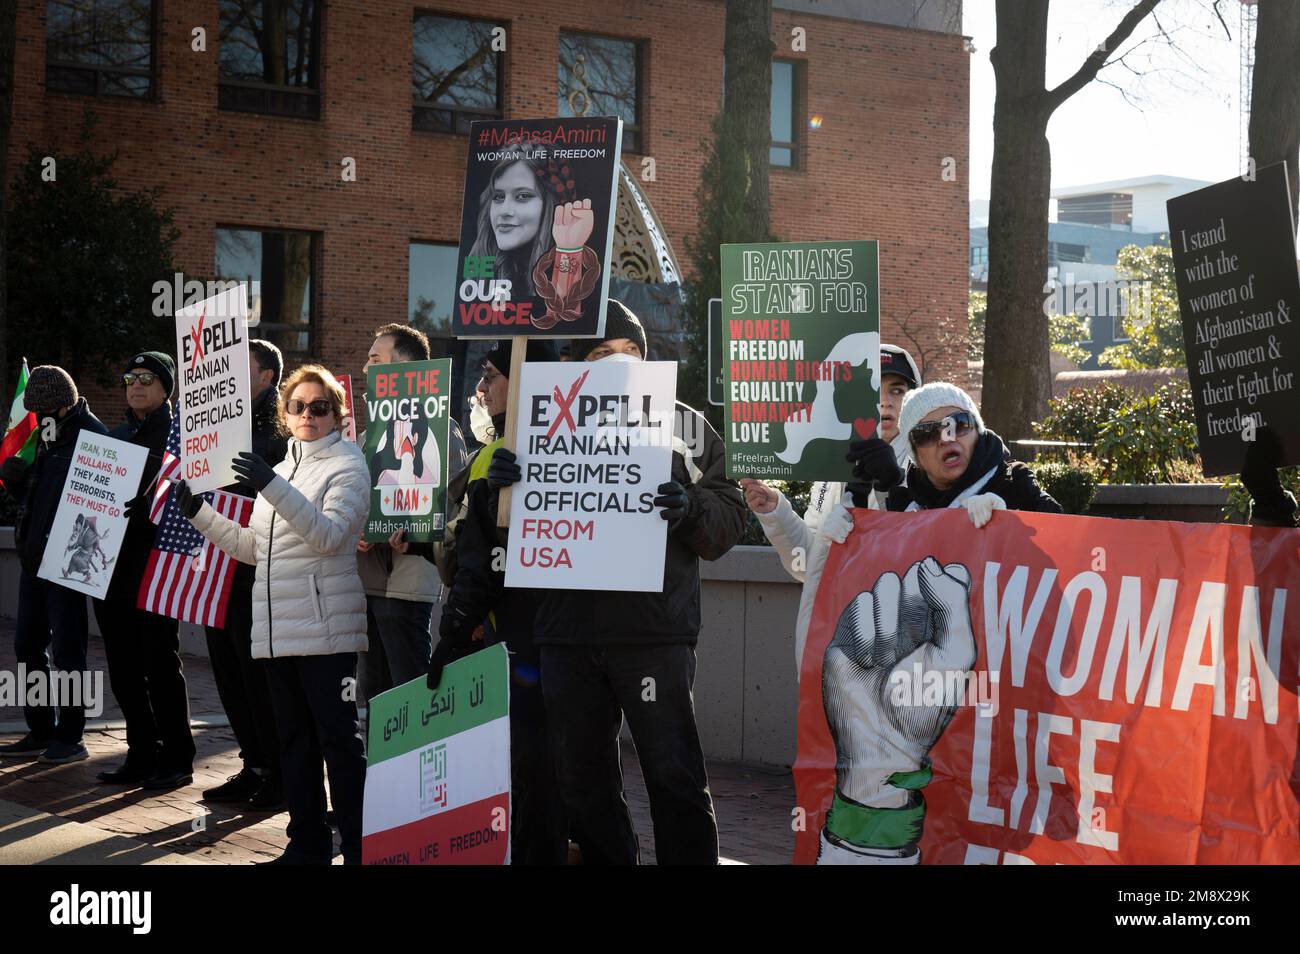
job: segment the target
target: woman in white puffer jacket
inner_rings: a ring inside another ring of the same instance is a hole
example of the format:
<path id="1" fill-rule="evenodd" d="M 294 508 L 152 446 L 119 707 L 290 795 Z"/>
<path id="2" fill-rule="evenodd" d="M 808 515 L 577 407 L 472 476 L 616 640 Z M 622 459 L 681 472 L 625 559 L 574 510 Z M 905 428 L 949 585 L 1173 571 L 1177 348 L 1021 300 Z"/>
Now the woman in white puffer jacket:
<path id="1" fill-rule="evenodd" d="M 804 647 L 820 577 L 832 543 L 843 543 L 853 526 L 852 500 L 846 497 L 846 483 L 821 481 L 813 484 L 808 509 L 800 518 L 783 493 L 757 480 L 743 478 L 740 482 L 748 506 L 756 515 L 767 537 L 790 575 L 803 584 L 796 620 L 795 635 L 796 671 L 801 668 Z M 853 442 L 855 448 L 888 443 L 901 476 L 907 461 L 907 441 L 898 433 L 898 418 L 904 398 L 908 391 L 921 385 L 921 376 L 910 354 L 900 347 L 883 343 L 881 350 L 880 418 L 879 437 L 867 442 Z M 869 509 L 883 510 L 885 493 L 872 489 L 869 494 Z"/>
<path id="2" fill-rule="evenodd" d="M 297 369 L 282 386 L 283 408 L 291 434 L 286 459 L 273 468 L 255 454 L 241 453 L 234 461 L 235 470 L 259 492 L 248 527 L 239 526 L 178 485 L 176 503 L 206 539 L 236 559 L 256 566 L 253 606 L 252 656 L 265 662 L 280 743 L 284 793 L 290 815 L 288 849 L 275 863 L 329 864 L 332 854 L 332 834 L 327 822 L 322 756 L 329 770 L 331 800 L 340 832 L 345 863 L 360 864 L 362 802 L 366 767 L 353 690 L 358 652 L 367 649 L 366 601 L 355 558 L 355 546 L 367 518 L 372 484 L 362 450 L 340 434 L 345 392 L 331 373 L 321 366 L 308 365 Z"/>

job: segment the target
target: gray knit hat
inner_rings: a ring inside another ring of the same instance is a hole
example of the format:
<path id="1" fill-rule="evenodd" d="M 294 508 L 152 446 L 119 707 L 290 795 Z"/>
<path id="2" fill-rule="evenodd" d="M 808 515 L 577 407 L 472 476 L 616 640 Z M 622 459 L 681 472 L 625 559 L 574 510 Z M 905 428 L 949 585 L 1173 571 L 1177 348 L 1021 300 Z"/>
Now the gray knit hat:
<path id="1" fill-rule="evenodd" d="M 37 415 L 50 414 L 77 403 L 79 398 L 78 390 L 71 376 L 61 367 L 50 365 L 41 365 L 31 370 L 23 397 L 25 407 Z"/>

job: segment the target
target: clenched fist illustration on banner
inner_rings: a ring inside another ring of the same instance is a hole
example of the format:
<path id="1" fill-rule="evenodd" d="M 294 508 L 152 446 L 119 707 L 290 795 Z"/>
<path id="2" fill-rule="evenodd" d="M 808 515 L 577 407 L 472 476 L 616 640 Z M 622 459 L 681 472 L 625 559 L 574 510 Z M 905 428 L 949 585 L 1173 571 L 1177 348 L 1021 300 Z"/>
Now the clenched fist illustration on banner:
<path id="1" fill-rule="evenodd" d="M 953 717 L 960 697 L 945 691 L 937 701 L 914 682 L 938 682 L 945 687 L 962 686 L 978 655 L 969 612 L 970 574 L 962 564 L 941 565 L 929 556 L 911 566 L 901 579 L 891 571 L 881 575 L 871 590 L 860 593 L 844 608 L 823 659 L 823 704 L 836 751 L 836 790 L 819 845 L 818 864 L 919 864 L 919 842 L 926 808 L 920 791 L 931 779 L 928 754 Z"/>

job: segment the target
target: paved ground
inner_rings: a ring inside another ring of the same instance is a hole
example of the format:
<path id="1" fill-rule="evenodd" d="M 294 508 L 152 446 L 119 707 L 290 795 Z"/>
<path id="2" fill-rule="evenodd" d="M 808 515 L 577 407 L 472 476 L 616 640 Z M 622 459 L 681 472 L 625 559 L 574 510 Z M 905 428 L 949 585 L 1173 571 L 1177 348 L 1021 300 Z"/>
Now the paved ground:
<path id="1" fill-rule="evenodd" d="M 193 787 L 155 795 L 140 789 L 107 788 L 96 783 L 96 773 L 119 764 L 126 751 L 124 727 L 107 683 L 101 641 L 91 637 L 90 671 L 104 673 L 104 712 L 90 721 L 85 740 L 91 759 L 66 766 L 46 766 L 32 761 L 0 760 L 0 863 L 197 863 L 244 864 L 275 858 L 285 847 L 286 814 L 245 813 L 198 802 L 201 789 L 214 786 L 238 771 L 237 746 L 226 723 L 206 658 L 184 656 L 197 754 Z M 788 863 L 793 847 L 789 810 L 795 799 L 789 771 L 741 763 L 711 762 L 709 771 L 724 858 L 736 863 Z M 627 796 L 642 846 L 643 861 L 653 862 L 654 854 L 648 800 L 631 744 L 623 749 Z M 0 744 L 19 739 L 25 732 L 21 709 L 0 705 Z M 0 671 L 15 673 L 12 621 L 0 620 Z"/>

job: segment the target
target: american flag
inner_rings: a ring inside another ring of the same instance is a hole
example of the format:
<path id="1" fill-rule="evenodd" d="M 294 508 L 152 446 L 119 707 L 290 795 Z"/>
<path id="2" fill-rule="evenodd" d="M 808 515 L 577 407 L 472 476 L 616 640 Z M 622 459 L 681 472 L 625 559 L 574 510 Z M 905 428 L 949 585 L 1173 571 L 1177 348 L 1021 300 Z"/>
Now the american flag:
<path id="1" fill-rule="evenodd" d="M 171 498 L 172 483 L 180 473 L 180 413 L 175 413 L 172 419 L 171 427 L 165 447 L 161 465 L 156 481 L 150 513 L 150 520 L 156 524 L 160 523 L 164 509 Z"/>
<path id="2" fill-rule="evenodd" d="M 195 624 L 223 629 L 233 577 L 234 560 L 207 541 L 182 514 L 174 499 L 172 482 L 179 470 L 179 422 L 174 418 L 159 476 L 159 487 L 155 492 L 154 506 L 162 518 L 138 594 L 137 608 Z M 220 491 L 212 491 L 201 496 L 219 513 L 243 526 L 247 526 L 253 507 L 253 499 Z"/>

